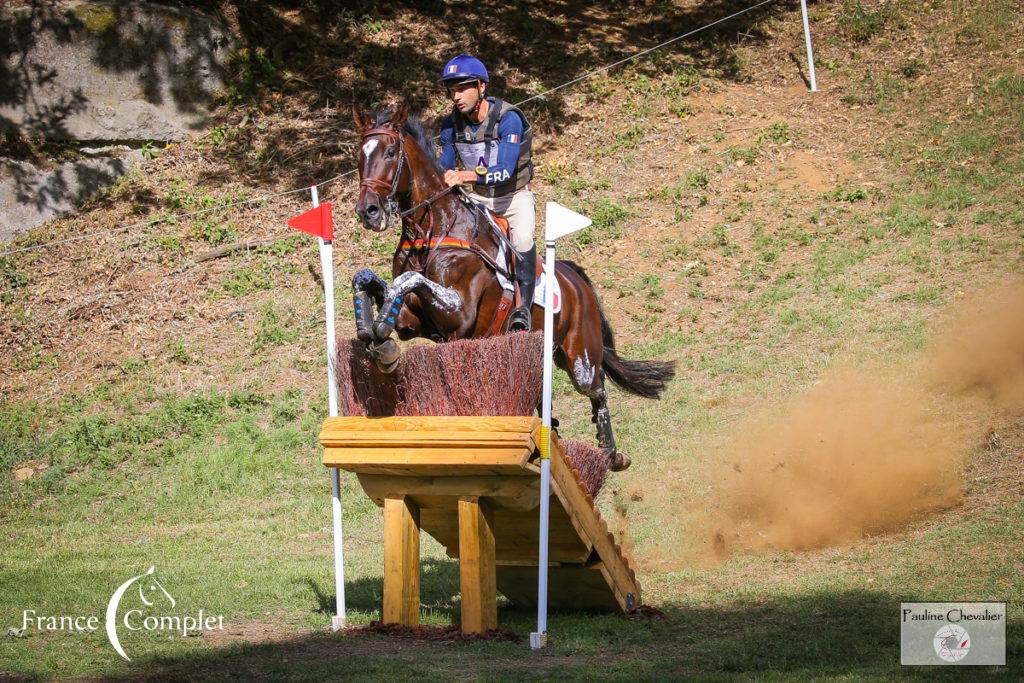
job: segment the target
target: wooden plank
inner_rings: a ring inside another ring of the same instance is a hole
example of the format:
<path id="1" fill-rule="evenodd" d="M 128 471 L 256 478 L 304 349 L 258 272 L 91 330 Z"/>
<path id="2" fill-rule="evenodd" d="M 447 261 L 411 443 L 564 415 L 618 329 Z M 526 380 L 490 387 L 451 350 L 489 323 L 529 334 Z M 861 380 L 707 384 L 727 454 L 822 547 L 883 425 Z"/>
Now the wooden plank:
<path id="1" fill-rule="evenodd" d="M 397 469 L 412 471 L 419 469 L 441 470 L 450 476 L 492 474 L 523 475 L 532 474 L 524 467 L 532 452 L 524 448 L 493 448 L 477 451 L 442 448 L 331 448 L 324 449 L 323 464 L 359 473 L 371 473 Z"/>
<path id="2" fill-rule="evenodd" d="M 419 625 L 420 607 L 420 538 L 419 511 L 406 496 L 390 496 L 384 502 L 384 573 L 383 622 L 414 626 Z"/>
<path id="3" fill-rule="evenodd" d="M 476 496 L 465 496 L 458 499 L 460 584 L 461 598 L 461 628 L 464 633 L 482 633 L 497 628 L 495 541 L 493 526 L 493 515 L 486 503 Z"/>
<path id="4" fill-rule="evenodd" d="M 322 445 L 326 447 L 359 446 L 428 447 L 441 445 L 454 448 L 503 447 L 516 446 L 527 447 L 534 443 L 530 432 L 460 432 L 368 431 L 355 430 L 347 432 L 337 431 L 322 437 Z"/>
<path id="5" fill-rule="evenodd" d="M 451 474 L 453 468 L 449 466 L 434 465 L 416 466 L 392 465 L 355 465 L 338 468 L 358 474 L 377 475 L 385 475 L 399 477 L 442 477 Z M 465 468 L 458 468 L 459 473 L 453 476 L 483 476 L 524 477 L 531 472 L 520 469 L 514 469 L 509 466 L 474 466 Z"/>
<path id="6" fill-rule="evenodd" d="M 488 476 L 401 476 L 369 474 L 359 474 L 359 481 L 366 494 L 382 507 L 385 496 L 392 494 L 404 494 L 416 497 L 423 495 L 452 497 L 451 507 L 455 508 L 458 496 L 485 496 L 490 506 L 529 511 L 539 506 L 539 482 L 532 477 Z M 417 498 L 417 503 L 421 509 L 426 506 Z"/>
<path id="7" fill-rule="evenodd" d="M 641 604 L 640 587 L 634 572 L 621 552 L 600 516 L 570 468 L 558 439 L 552 435 L 551 472 L 553 490 L 561 505 L 572 517 L 576 526 L 589 541 L 602 561 L 601 571 L 606 575 L 610 586 L 621 609 L 628 611 Z"/>
<path id="8" fill-rule="evenodd" d="M 430 416 L 370 418 L 355 416 L 330 417 L 324 421 L 320 438 L 329 438 L 337 432 L 362 431 L 389 432 L 387 431 L 425 432 L 437 431 L 464 434 L 475 432 L 509 432 L 532 433 L 538 432 L 541 420 L 534 416 Z"/>

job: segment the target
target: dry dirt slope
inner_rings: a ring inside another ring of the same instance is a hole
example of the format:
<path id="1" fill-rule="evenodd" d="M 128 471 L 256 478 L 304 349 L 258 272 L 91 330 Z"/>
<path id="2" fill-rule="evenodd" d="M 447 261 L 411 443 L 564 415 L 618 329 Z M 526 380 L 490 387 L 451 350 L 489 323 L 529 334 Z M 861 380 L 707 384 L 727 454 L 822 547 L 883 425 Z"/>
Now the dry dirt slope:
<path id="1" fill-rule="evenodd" d="M 775 327 L 758 297 L 778 295 L 780 280 L 818 258 L 814 247 L 884 238 L 894 250 L 914 248 L 887 224 L 904 218 L 898 203 L 935 135 L 924 127 L 955 124 L 983 104 L 978 92 L 1018 58 L 1011 39 L 994 45 L 967 34 L 953 41 L 959 50 L 946 50 L 949 38 L 992 19 L 983 12 L 939 3 L 936 9 L 902 13 L 865 3 L 859 20 L 850 3 L 833 3 L 815 9 L 821 93 L 809 96 L 791 56 L 801 54 L 798 15 L 779 6 L 714 37 L 714 44 L 688 44 L 570 89 L 556 106 L 536 105 L 530 112 L 543 126 L 538 164 L 540 199 L 558 198 L 596 215 L 601 227 L 575 257 L 597 274 L 617 330 L 627 343 L 670 331 L 723 340 L 736 311 L 761 306 L 755 325 Z M 9 396 L 46 398 L 122 375 L 119 367 L 127 358 L 165 365 L 180 344 L 202 362 L 169 374 L 180 389 L 225 383 L 225 369 L 247 365 L 255 327 L 268 317 L 283 317 L 300 335 L 272 353 L 315 362 L 315 314 L 307 266 L 314 262 L 307 243 L 295 240 L 190 267 L 190 260 L 223 242 L 281 236 L 283 219 L 305 207 L 302 194 L 192 220 L 165 223 L 5 257 L 2 382 Z M 315 68 L 295 73 L 269 58 L 273 84 L 248 101 L 242 88 L 230 95 L 241 102 L 222 108 L 223 123 L 207 138 L 171 150 L 82 215 L 39 232 L 33 241 L 107 230 L 143 219 L 290 188 L 344 166 L 336 157 L 323 173 L 288 156 L 278 137 L 293 136 L 292 157 L 308 150 L 300 142 L 319 132 L 321 147 L 331 150 L 332 135 L 343 142 L 348 121 L 314 89 L 295 90 Z M 619 17 L 559 5 L 545 23 L 579 29 L 592 67 L 600 54 L 631 51 L 640 39 L 627 29 L 648 26 L 657 11 L 642 5 Z M 343 180 L 325 191 L 338 205 L 342 228 L 340 278 L 367 263 L 383 268 L 392 237 L 373 241 L 343 217 L 352 202 L 351 185 Z M 347 29 L 364 35 L 369 72 L 377 68 L 373 45 L 403 45 L 431 25 L 409 9 L 385 19 L 355 18 Z M 933 223 L 932 240 L 1013 227 L 996 221 L 975 222 L 975 204 L 961 207 L 954 200 L 952 213 L 941 204 L 911 218 Z M 893 296 L 914 294 L 922 275 L 917 267 L 892 279 L 865 304 L 895 318 Z M 512 67 L 495 57 L 515 93 L 537 84 L 536 72 L 552 71 L 539 56 Z M 304 370 L 246 368 L 277 385 L 313 387 Z M 409 78 L 420 86 L 411 93 L 436 112 L 444 107 L 431 84 Z M 262 176 L 286 175 L 291 185 L 269 185 Z M 422 48 L 426 55 L 446 54 L 447 42 Z M 350 71 L 327 61 L 342 76 Z"/>

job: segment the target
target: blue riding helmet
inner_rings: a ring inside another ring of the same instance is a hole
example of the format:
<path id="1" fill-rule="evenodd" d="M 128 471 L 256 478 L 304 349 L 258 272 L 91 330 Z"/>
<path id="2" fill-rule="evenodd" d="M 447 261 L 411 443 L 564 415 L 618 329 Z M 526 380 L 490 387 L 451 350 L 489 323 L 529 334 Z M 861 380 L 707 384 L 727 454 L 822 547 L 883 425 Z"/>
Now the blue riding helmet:
<path id="1" fill-rule="evenodd" d="M 482 61 L 475 57 L 465 54 L 460 54 L 447 62 L 442 72 L 441 82 L 448 86 L 454 82 L 481 81 L 485 83 L 489 82 L 488 72 Z"/>

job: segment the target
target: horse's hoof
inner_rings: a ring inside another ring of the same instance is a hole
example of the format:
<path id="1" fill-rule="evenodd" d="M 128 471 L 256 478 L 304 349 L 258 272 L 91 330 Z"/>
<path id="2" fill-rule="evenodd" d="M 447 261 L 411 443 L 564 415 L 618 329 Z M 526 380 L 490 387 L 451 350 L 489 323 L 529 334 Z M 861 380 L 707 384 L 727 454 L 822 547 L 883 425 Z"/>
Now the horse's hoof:
<path id="1" fill-rule="evenodd" d="M 379 370 L 386 374 L 392 373 L 398 366 L 400 359 L 400 350 L 396 342 L 390 338 L 378 344 L 370 344 L 369 349 L 372 357 Z"/>
<path id="2" fill-rule="evenodd" d="M 623 471 L 629 468 L 631 464 L 631 458 L 626 453 L 616 450 L 610 457 L 611 464 L 610 471 L 617 472 Z"/>
<path id="3" fill-rule="evenodd" d="M 526 309 L 521 307 L 513 310 L 510 316 L 508 327 L 508 333 L 527 332 L 531 331 L 532 323 L 530 312 Z"/>

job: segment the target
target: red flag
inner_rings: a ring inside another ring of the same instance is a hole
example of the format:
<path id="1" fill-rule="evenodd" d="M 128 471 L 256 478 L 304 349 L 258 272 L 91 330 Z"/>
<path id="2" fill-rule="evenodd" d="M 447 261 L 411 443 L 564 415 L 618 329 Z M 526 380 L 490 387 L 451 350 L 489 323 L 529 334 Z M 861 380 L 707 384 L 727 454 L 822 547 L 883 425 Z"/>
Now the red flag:
<path id="1" fill-rule="evenodd" d="M 332 206 L 330 202 L 326 202 L 289 220 L 288 226 L 321 238 L 327 241 L 333 241 L 333 227 Z"/>

